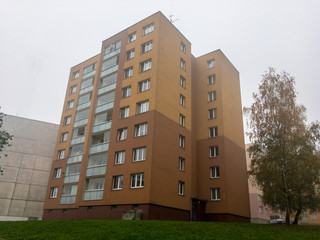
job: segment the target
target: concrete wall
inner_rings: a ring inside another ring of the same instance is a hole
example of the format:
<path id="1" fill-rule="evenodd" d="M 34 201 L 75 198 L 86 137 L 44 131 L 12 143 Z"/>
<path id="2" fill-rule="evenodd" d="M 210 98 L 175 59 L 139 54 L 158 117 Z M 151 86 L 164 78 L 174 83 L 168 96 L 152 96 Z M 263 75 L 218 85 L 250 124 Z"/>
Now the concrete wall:
<path id="1" fill-rule="evenodd" d="M 59 125 L 7 115 L 4 118 L 3 128 L 14 136 L 10 147 L 6 147 L 4 152 L 8 154 L 6 158 L 2 152 L 0 160 L 0 166 L 4 169 L 3 174 L 0 178 L 0 220 L 26 220 L 29 218 L 41 218 L 43 211 L 43 204 L 45 197 L 55 144 Z"/>

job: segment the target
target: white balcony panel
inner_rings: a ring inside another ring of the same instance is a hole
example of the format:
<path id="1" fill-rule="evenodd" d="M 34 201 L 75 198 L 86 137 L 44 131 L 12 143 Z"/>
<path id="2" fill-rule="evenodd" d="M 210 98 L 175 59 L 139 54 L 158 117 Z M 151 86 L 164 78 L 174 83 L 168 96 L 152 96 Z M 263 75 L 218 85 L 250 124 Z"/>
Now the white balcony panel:
<path id="1" fill-rule="evenodd" d="M 99 77 L 103 77 L 118 70 L 118 65 L 116 65 L 112 67 L 105 70 L 101 72 L 101 76 Z"/>
<path id="2" fill-rule="evenodd" d="M 83 79 L 85 79 L 94 75 L 95 75 L 96 71 L 94 71 L 96 70 L 92 71 L 83 75 L 82 78 Z"/>
<path id="3" fill-rule="evenodd" d="M 106 86 L 102 88 L 98 89 L 98 95 L 105 93 L 112 90 L 116 88 L 116 83 L 112 83 L 112 84 Z"/>
<path id="4" fill-rule="evenodd" d="M 74 155 L 76 156 L 72 156 L 68 157 L 67 164 L 78 162 L 81 162 L 82 160 L 82 156 L 84 155 Z"/>
<path id="5" fill-rule="evenodd" d="M 99 165 L 101 166 L 88 167 L 86 172 L 86 176 L 91 176 L 102 175 L 106 173 L 106 165 L 101 165 L 103 166 Z"/>
<path id="6" fill-rule="evenodd" d="M 85 190 L 83 197 L 83 200 L 101 200 L 103 197 L 103 189 L 98 189 L 100 190 L 94 189 L 92 190 Z"/>
<path id="7" fill-rule="evenodd" d="M 80 88 L 79 95 L 89 92 L 93 90 L 93 85 L 89 86 L 85 88 L 81 89 Z"/>
<path id="8" fill-rule="evenodd" d="M 95 133 L 101 131 L 107 130 L 111 128 L 111 125 L 112 121 L 107 122 L 103 123 L 93 126 L 92 133 Z"/>
<path id="9" fill-rule="evenodd" d="M 85 140 L 85 136 L 80 136 L 82 137 L 79 137 L 71 139 L 71 145 L 80 144 L 78 143 L 83 143 Z"/>
<path id="10" fill-rule="evenodd" d="M 84 119 L 74 122 L 74 128 L 80 126 L 84 125 L 88 123 L 88 118 Z"/>
<path id="11" fill-rule="evenodd" d="M 75 203 L 76 199 L 76 195 L 69 195 L 65 196 L 61 196 L 60 200 L 60 204 L 71 204 Z"/>
<path id="12" fill-rule="evenodd" d="M 114 102 L 110 102 L 102 105 L 97 106 L 95 112 L 96 113 L 102 112 L 113 108 L 114 104 Z"/>
<path id="13" fill-rule="evenodd" d="M 121 48 L 117 49 L 116 50 L 109 53 L 103 56 L 103 60 L 105 60 L 116 55 L 120 53 L 120 49 Z"/>
<path id="14" fill-rule="evenodd" d="M 89 102 L 86 102 L 82 104 L 77 106 L 77 111 L 90 107 L 91 103 L 91 101 L 87 101 Z"/>
<path id="15" fill-rule="evenodd" d="M 90 152 L 88 153 L 92 154 L 101 152 L 108 151 L 109 147 L 109 143 L 100 143 L 102 144 L 97 144 L 90 147 Z"/>
<path id="16" fill-rule="evenodd" d="M 79 178 L 80 174 L 73 174 L 71 175 L 65 176 L 64 179 L 64 183 L 69 183 L 78 182 L 79 180 Z"/>

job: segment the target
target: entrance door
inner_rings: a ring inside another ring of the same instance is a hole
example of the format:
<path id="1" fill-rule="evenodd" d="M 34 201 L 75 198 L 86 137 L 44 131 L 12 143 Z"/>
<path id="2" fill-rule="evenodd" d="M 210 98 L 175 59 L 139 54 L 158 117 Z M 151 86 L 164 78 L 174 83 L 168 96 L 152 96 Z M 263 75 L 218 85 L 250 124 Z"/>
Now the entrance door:
<path id="1" fill-rule="evenodd" d="M 196 199 L 192 199 L 192 221 L 205 221 L 205 211 L 206 201 Z"/>

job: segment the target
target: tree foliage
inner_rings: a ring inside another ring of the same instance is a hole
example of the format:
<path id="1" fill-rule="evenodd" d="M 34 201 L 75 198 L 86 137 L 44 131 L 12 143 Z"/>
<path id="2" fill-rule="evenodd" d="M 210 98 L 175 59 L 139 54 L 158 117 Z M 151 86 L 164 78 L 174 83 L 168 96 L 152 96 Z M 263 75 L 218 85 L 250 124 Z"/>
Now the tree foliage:
<path id="1" fill-rule="evenodd" d="M 320 196 L 319 192 L 320 176 L 320 156 L 319 152 L 320 132 L 320 127 L 319 122 L 311 123 L 308 127 L 306 123 L 306 110 L 304 106 L 296 103 L 295 79 L 285 72 L 277 74 L 273 68 L 270 68 L 263 76 L 262 82 L 259 86 L 259 92 L 253 94 L 254 102 L 249 108 L 244 108 L 244 112 L 248 116 L 247 121 L 250 131 L 247 133 L 252 144 L 249 148 L 248 151 L 252 159 L 249 174 L 251 180 L 259 186 L 263 193 L 263 200 L 264 204 L 268 205 L 275 211 L 286 212 L 286 223 L 290 225 L 290 215 L 295 214 L 295 224 L 297 223 L 301 213 L 308 210 L 312 212 L 320 210 Z"/>
<path id="2" fill-rule="evenodd" d="M 10 146 L 10 142 L 12 139 L 12 135 L 11 135 L 2 128 L 3 122 L 3 117 L 4 115 L 1 111 L 0 114 L 0 159 L 5 146 Z M 3 170 L 1 166 L 0 167 L 0 174 L 2 174 Z"/>

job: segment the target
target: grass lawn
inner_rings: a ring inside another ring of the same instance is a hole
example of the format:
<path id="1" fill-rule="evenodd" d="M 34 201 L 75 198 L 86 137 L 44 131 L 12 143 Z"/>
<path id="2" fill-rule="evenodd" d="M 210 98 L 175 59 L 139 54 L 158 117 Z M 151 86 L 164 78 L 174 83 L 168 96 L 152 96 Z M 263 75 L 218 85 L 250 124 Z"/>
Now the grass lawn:
<path id="1" fill-rule="evenodd" d="M 98 220 L 59 220 L 55 221 L 38 221 L 16 222 L 0 222 L 0 238 L 9 240 L 14 239 L 83 239 L 91 240 L 92 239 L 216 239 L 260 239 L 264 239 L 269 240 L 274 239 L 278 240 L 287 239 L 297 239 L 301 240 L 310 239 L 315 240 L 320 239 L 320 226 L 296 226 L 274 225 L 263 225 L 244 223 L 199 222 L 150 221 Z"/>

